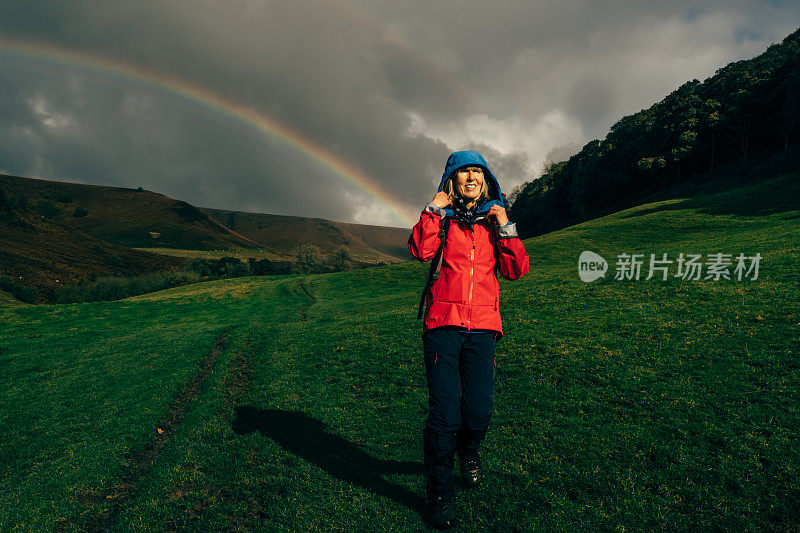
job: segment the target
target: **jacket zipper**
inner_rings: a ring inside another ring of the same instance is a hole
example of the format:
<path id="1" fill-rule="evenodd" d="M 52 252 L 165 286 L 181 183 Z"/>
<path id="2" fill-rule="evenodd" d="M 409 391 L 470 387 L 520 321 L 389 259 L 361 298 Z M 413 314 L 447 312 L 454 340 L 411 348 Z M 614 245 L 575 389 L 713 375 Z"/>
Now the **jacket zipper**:
<path id="1" fill-rule="evenodd" d="M 470 258 L 471 259 L 470 276 L 470 285 L 468 299 L 468 312 L 467 329 L 470 329 L 471 323 L 472 306 L 471 303 L 473 290 L 474 278 L 473 280 L 474 270 L 475 241 L 474 229 L 471 233 L 472 233 L 472 246 Z"/>

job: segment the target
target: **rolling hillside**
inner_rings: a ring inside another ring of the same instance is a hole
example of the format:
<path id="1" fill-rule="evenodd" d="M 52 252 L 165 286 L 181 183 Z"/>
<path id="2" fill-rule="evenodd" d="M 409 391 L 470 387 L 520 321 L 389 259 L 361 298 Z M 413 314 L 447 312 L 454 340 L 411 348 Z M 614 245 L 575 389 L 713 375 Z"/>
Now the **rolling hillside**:
<path id="1" fill-rule="evenodd" d="M 292 263 L 299 246 L 306 244 L 316 245 L 324 254 L 332 254 L 344 248 L 355 266 L 397 262 L 410 258 L 405 245 L 409 230 L 328 221 L 320 219 L 237 212 L 206 208 L 200 209 L 182 201 L 149 191 L 127 188 L 90 185 L 4 175 L 0 175 L 0 276 L 7 276 L 20 286 L 37 288 L 42 298 L 50 298 L 59 286 L 77 284 L 103 276 L 123 276 L 184 268 L 191 257 L 215 257 L 230 256 Z"/>
<path id="2" fill-rule="evenodd" d="M 58 530 L 423 530 L 422 438 L 427 397 L 416 304 L 429 265 L 412 261 L 371 269 L 310 276 L 253 277 L 200 283 L 113 302 L 43 306 L 0 306 L 0 457 L 7 472 L 0 480 L 0 529 Z M 670 530 L 791 531 L 799 528 L 800 456 L 796 442 L 800 393 L 797 354 L 800 349 L 800 209 L 784 200 L 800 196 L 800 176 L 797 172 L 725 192 L 672 198 L 632 208 L 526 240 L 532 270 L 522 280 L 500 283 L 505 336 L 498 346 L 494 418 L 482 450 L 488 482 L 477 491 L 457 490 L 460 518 L 478 531 Z M 591 284 L 578 280 L 577 259 L 585 249 L 612 260 L 621 253 L 666 254 L 761 254 L 759 278 L 614 280 L 613 271 Z"/>
<path id="3" fill-rule="evenodd" d="M 374 262 L 410 259 L 405 245 L 409 233 L 408 229 L 345 223 L 313 218 L 250 213 L 209 208 L 198 208 L 182 201 L 151 191 L 0 175 L 0 190 L 5 190 L 6 197 L 25 196 L 29 207 L 45 217 L 116 245 L 137 248 L 158 248 L 188 250 L 229 250 L 259 248 L 285 257 L 302 244 L 314 244 L 326 253 L 344 247 L 357 259 Z M 75 209 L 80 207 L 88 211 L 85 216 L 74 217 Z"/>
<path id="4" fill-rule="evenodd" d="M 339 248 L 346 248 L 355 259 L 392 262 L 410 259 L 406 243 L 410 233 L 410 229 L 366 225 L 329 221 L 324 219 L 241 212 L 207 208 L 198 208 L 203 212 L 240 234 L 273 249 L 290 252 L 300 244 L 315 244 L 324 252 L 332 252 Z"/>
<path id="5" fill-rule="evenodd" d="M 127 247 L 162 247 L 201 250 L 255 247 L 259 244 L 234 233 L 189 204 L 154 192 L 129 188 L 91 185 L 12 176 L 0 175 L 0 189 L 4 190 L 7 197 L 24 196 L 29 206 L 40 214 L 65 226 L 80 230 L 106 242 Z M 84 216 L 73 216 L 78 207 L 87 210 Z"/>
<path id="6" fill-rule="evenodd" d="M 7 276 L 20 286 L 35 287 L 43 298 L 51 298 L 57 288 L 102 276 L 126 276 L 158 271 L 182 270 L 188 261 L 184 258 L 174 257 L 132 249 L 103 241 L 73 226 L 43 217 L 32 212 L 13 210 L 13 219 L 6 216 L 0 216 L 0 275 Z"/>

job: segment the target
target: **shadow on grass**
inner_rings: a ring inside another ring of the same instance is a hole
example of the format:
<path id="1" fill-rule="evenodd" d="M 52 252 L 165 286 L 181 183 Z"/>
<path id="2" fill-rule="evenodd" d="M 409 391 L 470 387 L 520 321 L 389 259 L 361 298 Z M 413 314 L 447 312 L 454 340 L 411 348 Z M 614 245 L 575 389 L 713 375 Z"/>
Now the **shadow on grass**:
<path id="1" fill-rule="evenodd" d="M 800 210 L 800 187 L 792 174 L 779 177 L 753 184 L 741 184 L 747 188 L 728 190 L 722 188 L 718 193 L 708 192 L 676 203 L 654 207 L 649 209 L 640 209 L 635 212 L 624 216 L 623 218 L 633 218 L 657 212 L 677 210 L 693 209 L 700 213 L 711 215 L 730 215 L 751 217 L 773 215 L 783 213 L 790 213 L 786 218 L 796 218 L 791 212 Z"/>
<path id="2" fill-rule="evenodd" d="M 236 414 L 232 426 L 234 431 L 240 435 L 257 431 L 275 441 L 288 452 L 307 460 L 340 480 L 359 485 L 379 495 L 389 498 L 422 514 L 424 502 L 422 498 L 402 487 L 384 480 L 381 476 L 395 474 L 424 474 L 422 463 L 380 460 L 362 450 L 360 446 L 328 431 L 325 424 L 299 411 L 268 410 L 247 406 L 235 407 Z"/>

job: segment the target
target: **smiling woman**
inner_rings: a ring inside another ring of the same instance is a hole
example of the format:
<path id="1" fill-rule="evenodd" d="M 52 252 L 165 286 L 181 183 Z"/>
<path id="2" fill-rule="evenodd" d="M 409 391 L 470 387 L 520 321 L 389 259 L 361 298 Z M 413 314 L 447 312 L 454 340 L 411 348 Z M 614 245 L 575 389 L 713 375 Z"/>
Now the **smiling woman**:
<path id="1" fill-rule="evenodd" d="M 478 485 L 483 477 L 478 449 L 488 429 L 492 415 L 494 392 L 495 347 L 503 334 L 499 310 L 499 283 L 494 273 L 497 268 L 505 279 L 515 280 L 529 271 L 528 255 L 505 211 L 505 203 L 497 180 L 480 154 L 474 151 L 461 151 L 452 153 L 448 159 L 438 192 L 422 213 L 408 240 L 409 252 L 424 262 L 436 256 L 441 262 L 441 273 L 425 295 L 427 306 L 422 336 L 430 407 L 423 435 L 425 467 L 428 474 L 427 493 L 432 525 L 442 528 L 452 528 L 456 522 L 452 473 L 455 453 L 459 454 L 462 476 L 467 487 Z M 463 392 L 459 398 L 459 383 Z"/>
<path id="2" fill-rule="evenodd" d="M 485 180 L 482 168 L 478 166 L 469 166 L 457 170 L 455 176 L 455 183 L 452 178 L 446 182 L 444 189 L 451 201 L 455 202 L 458 197 L 468 200 L 467 208 L 472 208 L 477 201 L 488 197 L 488 186 Z"/>

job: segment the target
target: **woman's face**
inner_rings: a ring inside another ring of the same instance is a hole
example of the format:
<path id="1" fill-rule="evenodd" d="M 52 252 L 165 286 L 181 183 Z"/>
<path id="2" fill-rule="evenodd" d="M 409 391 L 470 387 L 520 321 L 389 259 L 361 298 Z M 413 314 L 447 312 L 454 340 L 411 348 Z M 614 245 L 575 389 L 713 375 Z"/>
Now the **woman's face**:
<path id="1" fill-rule="evenodd" d="M 458 195 L 470 201 L 467 205 L 471 206 L 478 197 L 480 196 L 484 180 L 483 170 L 477 166 L 470 166 L 458 170 L 456 174 L 456 191 Z"/>

